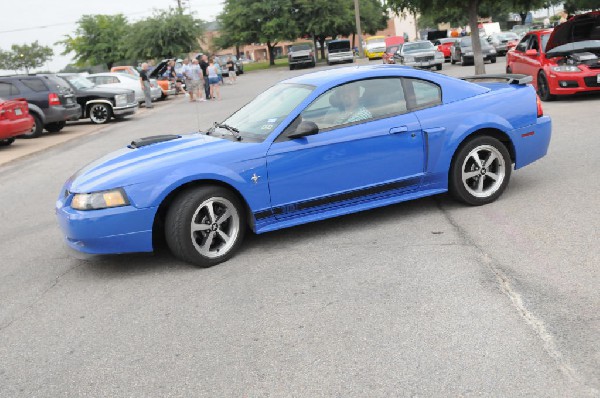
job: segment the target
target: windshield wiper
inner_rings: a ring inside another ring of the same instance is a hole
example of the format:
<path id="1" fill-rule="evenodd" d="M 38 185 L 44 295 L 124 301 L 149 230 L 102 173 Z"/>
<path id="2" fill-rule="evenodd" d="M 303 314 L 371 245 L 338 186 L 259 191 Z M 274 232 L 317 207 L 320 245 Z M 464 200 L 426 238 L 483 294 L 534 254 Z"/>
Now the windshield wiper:
<path id="1" fill-rule="evenodd" d="M 242 137 L 238 129 L 223 123 L 214 122 L 214 127 L 217 128 L 222 128 L 228 130 L 238 141 L 242 141 Z"/>

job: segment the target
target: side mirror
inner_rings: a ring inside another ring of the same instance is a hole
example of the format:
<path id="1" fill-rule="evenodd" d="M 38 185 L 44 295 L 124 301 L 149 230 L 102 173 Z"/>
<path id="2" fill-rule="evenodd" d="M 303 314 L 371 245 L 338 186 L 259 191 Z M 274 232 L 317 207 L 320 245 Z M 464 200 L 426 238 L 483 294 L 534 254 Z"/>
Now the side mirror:
<path id="1" fill-rule="evenodd" d="M 525 55 L 530 56 L 536 56 L 538 55 L 538 51 L 533 49 L 528 49 L 530 50 L 526 50 Z"/>
<path id="2" fill-rule="evenodd" d="M 291 139 L 301 138 L 307 136 L 314 135 L 318 134 L 319 130 L 318 126 L 314 122 L 310 121 L 302 121 L 298 126 L 294 132 L 290 133 L 287 137 Z"/>

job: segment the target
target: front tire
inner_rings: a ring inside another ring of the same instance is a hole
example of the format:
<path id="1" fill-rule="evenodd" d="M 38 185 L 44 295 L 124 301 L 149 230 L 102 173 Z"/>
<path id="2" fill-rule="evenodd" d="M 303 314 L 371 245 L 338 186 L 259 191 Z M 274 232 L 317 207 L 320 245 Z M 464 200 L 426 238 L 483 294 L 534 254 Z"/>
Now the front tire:
<path id="1" fill-rule="evenodd" d="M 228 190 L 220 187 L 207 186 L 188 190 L 182 193 L 174 200 L 169 209 L 165 221 L 165 235 L 167 243 L 174 255 L 182 260 L 203 268 L 209 267 L 225 261 L 231 257 L 242 243 L 246 227 L 244 208 L 237 197 Z"/>
<path id="2" fill-rule="evenodd" d="M 11 145 L 15 140 L 14 138 L 9 138 L 5 139 L 1 139 L 0 142 L 0 147 L 7 146 Z"/>
<path id="3" fill-rule="evenodd" d="M 496 57 L 491 57 L 490 60 L 492 64 L 496 63 L 497 60 Z"/>
<path id="4" fill-rule="evenodd" d="M 101 103 L 91 104 L 88 110 L 89 117 L 91 121 L 95 124 L 102 124 L 106 123 L 110 120 L 111 114 L 111 108 L 107 104 Z"/>
<path id="5" fill-rule="evenodd" d="M 540 99 L 543 101 L 551 101 L 556 99 L 556 97 L 550 93 L 550 89 L 549 86 L 548 81 L 544 72 L 540 71 L 538 75 L 537 87 L 538 89 L 537 91 Z"/>
<path id="6" fill-rule="evenodd" d="M 62 122 L 56 122 L 47 124 L 44 126 L 47 131 L 51 133 L 56 133 L 63 129 L 65 127 L 66 123 L 64 121 Z"/>
<path id="7" fill-rule="evenodd" d="M 479 136 L 468 141 L 460 146 L 452 162 L 449 175 L 449 191 L 458 200 L 473 206 L 488 204 L 496 200 L 503 192 L 508 184 L 512 169 L 512 163 L 509 152 L 503 143 L 490 136 Z"/>

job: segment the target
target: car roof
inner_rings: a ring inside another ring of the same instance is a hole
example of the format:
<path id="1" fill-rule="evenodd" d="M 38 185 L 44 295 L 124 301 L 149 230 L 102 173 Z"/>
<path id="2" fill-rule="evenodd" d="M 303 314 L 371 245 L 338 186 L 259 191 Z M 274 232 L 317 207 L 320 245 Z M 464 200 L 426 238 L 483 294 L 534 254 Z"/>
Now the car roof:
<path id="1" fill-rule="evenodd" d="M 352 66 L 322 70 L 295 77 L 282 81 L 282 83 L 304 84 L 318 87 L 324 90 L 348 82 L 372 78 L 393 77 L 407 77 L 419 79 L 428 80 L 445 87 L 444 94 L 444 103 L 451 102 L 487 92 L 489 89 L 477 84 L 464 81 L 445 75 L 401 65 L 392 65 L 376 64 L 378 65 L 360 66 Z"/>

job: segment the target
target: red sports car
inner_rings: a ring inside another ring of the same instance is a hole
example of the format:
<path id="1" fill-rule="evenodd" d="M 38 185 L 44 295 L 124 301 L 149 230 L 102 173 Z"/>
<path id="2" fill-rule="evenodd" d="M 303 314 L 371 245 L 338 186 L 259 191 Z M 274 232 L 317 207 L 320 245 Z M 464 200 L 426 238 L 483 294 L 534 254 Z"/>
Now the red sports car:
<path id="1" fill-rule="evenodd" d="M 12 144 L 14 141 L 14 137 L 22 134 L 32 129 L 34 125 L 34 120 L 29 113 L 28 103 L 23 99 L 6 100 L 0 99 L 0 146 L 6 146 Z"/>
<path id="2" fill-rule="evenodd" d="M 437 46 L 437 50 L 443 53 L 446 61 L 450 61 L 452 50 L 452 45 L 453 45 L 455 41 L 459 40 L 461 38 L 443 38 L 435 41 L 433 45 Z"/>
<path id="3" fill-rule="evenodd" d="M 521 40 L 515 49 L 507 53 L 507 73 L 526 74 L 533 76 L 533 84 L 542 100 L 546 101 L 554 99 L 558 95 L 568 95 L 583 92 L 600 91 L 600 10 L 575 16 L 552 30 L 541 30 L 528 32 Z"/>

